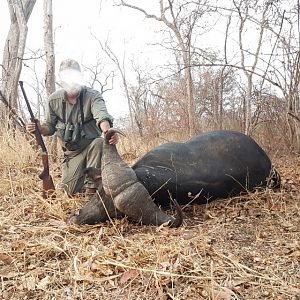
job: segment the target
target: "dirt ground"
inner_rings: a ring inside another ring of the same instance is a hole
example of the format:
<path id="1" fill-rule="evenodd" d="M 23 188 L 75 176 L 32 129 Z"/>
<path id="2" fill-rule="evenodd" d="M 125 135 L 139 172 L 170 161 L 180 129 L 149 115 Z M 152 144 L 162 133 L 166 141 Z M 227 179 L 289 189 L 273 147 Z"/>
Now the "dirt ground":
<path id="1" fill-rule="evenodd" d="M 40 192 L 41 183 L 37 177 L 40 169 L 33 166 L 32 159 L 21 157 L 15 161 L 1 159 L 0 205 L 0 299 L 144 299 L 211 299 L 218 300 L 241 299 L 282 299 L 300 300 L 300 158 L 295 155 L 277 158 L 275 164 L 282 177 L 282 188 L 277 191 L 266 189 L 239 197 L 212 202 L 208 205 L 183 207 L 185 218 L 184 225 L 176 230 L 163 227 L 141 226 L 130 223 L 127 219 L 115 220 L 96 226 L 73 226 L 65 224 L 69 213 L 83 204 L 85 200 L 79 197 L 71 199 L 58 193 L 55 199 L 43 199 Z"/>

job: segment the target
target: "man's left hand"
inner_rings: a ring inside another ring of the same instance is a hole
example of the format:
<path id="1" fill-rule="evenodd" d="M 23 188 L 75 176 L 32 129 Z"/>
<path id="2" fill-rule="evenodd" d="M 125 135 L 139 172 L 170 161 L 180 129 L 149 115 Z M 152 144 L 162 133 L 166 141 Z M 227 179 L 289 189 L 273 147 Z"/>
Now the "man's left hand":
<path id="1" fill-rule="evenodd" d="M 114 134 L 109 141 L 109 144 L 113 145 L 117 144 L 118 140 L 118 135 L 116 134 Z"/>
<path id="2" fill-rule="evenodd" d="M 108 121 L 106 120 L 105 120 L 100 123 L 100 128 L 105 135 L 110 128 L 110 125 Z M 109 141 L 109 145 L 110 144 L 114 145 L 117 144 L 118 140 L 118 135 L 116 134 L 114 134 Z"/>

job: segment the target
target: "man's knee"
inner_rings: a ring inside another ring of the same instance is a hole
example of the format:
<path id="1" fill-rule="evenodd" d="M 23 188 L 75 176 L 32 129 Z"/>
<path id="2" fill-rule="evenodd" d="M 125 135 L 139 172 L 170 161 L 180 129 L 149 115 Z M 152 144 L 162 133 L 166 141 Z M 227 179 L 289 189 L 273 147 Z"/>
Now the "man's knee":
<path id="1" fill-rule="evenodd" d="M 89 146 L 88 150 L 87 151 L 87 158 L 86 163 L 87 161 L 87 167 L 91 167 L 100 168 L 101 164 L 101 160 L 103 144 L 103 138 L 99 138 L 101 137 L 94 139 Z"/>
<path id="2" fill-rule="evenodd" d="M 103 142 L 104 141 L 103 138 L 99 137 L 97 138 L 96 138 L 91 142 L 90 147 L 91 150 L 95 149 L 96 150 L 102 152 Z"/>

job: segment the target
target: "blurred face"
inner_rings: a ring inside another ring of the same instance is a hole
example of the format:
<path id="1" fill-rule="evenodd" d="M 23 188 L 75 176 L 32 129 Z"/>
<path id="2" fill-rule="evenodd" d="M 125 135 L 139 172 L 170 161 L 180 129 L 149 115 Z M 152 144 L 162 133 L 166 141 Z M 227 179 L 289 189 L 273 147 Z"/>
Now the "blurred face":
<path id="1" fill-rule="evenodd" d="M 77 96 L 80 92 L 83 85 L 83 78 L 82 73 L 76 70 L 72 69 L 68 69 L 61 71 L 59 74 L 60 84 L 69 96 Z"/>

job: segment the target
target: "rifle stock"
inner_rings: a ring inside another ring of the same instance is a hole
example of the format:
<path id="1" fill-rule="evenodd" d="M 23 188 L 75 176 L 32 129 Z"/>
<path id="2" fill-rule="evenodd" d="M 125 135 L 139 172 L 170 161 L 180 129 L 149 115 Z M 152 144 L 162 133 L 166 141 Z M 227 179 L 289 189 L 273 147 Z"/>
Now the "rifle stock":
<path id="1" fill-rule="evenodd" d="M 49 164 L 48 153 L 41 133 L 38 127 L 37 121 L 34 115 L 29 102 L 23 86 L 23 82 L 19 80 L 19 84 L 21 88 L 30 116 L 31 121 L 35 123 L 36 125 L 36 129 L 34 133 L 36 140 L 38 144 L 41 148 L 41 154 L 43 167 L 43 171 L 42 172 L 39 176 L 43 183 L 43 198 L 47 198 L 52 195 L 55 189 L 55 188 L 52 177 L 51 177 L 49 169 Z"/>
<path id="2" fill-rule="evenodd" d="M 49 164 L 48 153 L 46 152 L 42 152 L 41 157 L 42 155 L 42 163 L 44 168 L 42 172 L 39 176 L 43 183 L 43 198 L 47 198 L 54 195 L 52 195 L 55 190 L 55 188 L 53 180 L 50 174 L 49 168 Z"/>

